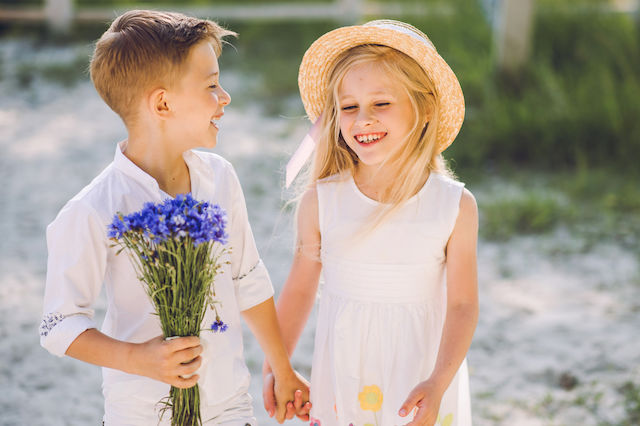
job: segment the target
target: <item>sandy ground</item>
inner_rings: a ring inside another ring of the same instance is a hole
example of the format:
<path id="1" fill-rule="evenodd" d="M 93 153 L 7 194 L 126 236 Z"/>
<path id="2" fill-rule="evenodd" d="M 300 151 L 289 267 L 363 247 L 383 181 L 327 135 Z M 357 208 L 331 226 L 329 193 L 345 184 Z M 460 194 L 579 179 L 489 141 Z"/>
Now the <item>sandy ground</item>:
<path id="1" fill-rule="evenodd" d="M 515 238 L 506 243 L 480 242 L 479 253 L 481 312 L 478 328 L 468 356 L 471 375 L 473 415 L 475 425 L 582 425 L 621 424 L 626 419 L 620 387 L 629 380 L 640 384 L 640 349 L 636 342 L 640 325 L 640 275 L 637 255 L 612 244 L 603 244 L 584 251 L 582 239 L 561 229 L 547 236 Z M 114 144 L 125 136 L 124 129 L 116 116 L 104 106 L 88 81 L 68 89 L 36 80 L 29 90 L 16 89 L 11 79 L 0 80 L 0 322 L 0 425 L 98 425 L 102 415 L 99 368 L 73 360 L 53 357 L 39 346 L 37 329 L 40 322 L 46 260 L 44 230 L 62 205 L 113 159 Z M 258 107 L 236 110 L 231 106 L 222 120 L 218 151 L 235 165 L 244 188 L 255 236 L 278 292 L 288 272 L 291 252 L 291 217 L 283 205 L 283 165 L 305 131 L 306 123 L 299 117 L 264 117 Z M 263 356 L 255 340 L 246 333 L 246 358 L 255 376 L 252 386 L 257 416 L 264 425 L 277 424 L 263 413 L 259 372 Z M 293 359 L 294 366 L 308 374 L 312 354 L 313 319 L 308 325 Z M 22 54 L 19 43 L 0 46 L 5 65 Z M 226 84 L 232 95 L 241 82 L 227 76 Z M 479 197 L 492 191 L 492 187 L 469 187 Z M 101 300 L 97 314 L 102 315 L 104 305 Z"/>

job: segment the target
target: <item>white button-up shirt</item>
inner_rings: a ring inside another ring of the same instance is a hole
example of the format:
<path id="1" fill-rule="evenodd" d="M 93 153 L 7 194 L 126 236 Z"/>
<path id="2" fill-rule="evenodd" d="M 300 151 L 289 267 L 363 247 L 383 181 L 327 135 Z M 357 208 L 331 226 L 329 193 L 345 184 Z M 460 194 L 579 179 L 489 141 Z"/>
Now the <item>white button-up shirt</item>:
<path id="1" fill-rule="evenodd" d="M 93 306 L 104 284 L 108 306 L 102 328 L 103 333 L 121 341 L 140 343 L 162 334 L 158 318 L 142 284 L 138 279 L 126 251 L 116 255 L 117 249 L 107 237 L 107 228 L 117 211 L 126 214 L 140 210 L 145 202 L 159 202 L 168 197 L 159 187 L 156 181 L 127 158 L 118 145 L 114 161 L 84 189 L 67 203 L 47 229 L 48 260 L 44 306 L 44 317 L 40 330 L 41 345 L 55 355 L 63 356 L 71 343 L 85 330 L 95 327 Z M 244 360 L 240 312 L 256 305 L 273 296 L 273 289 L 267 271 L 259 257 L 249 223 L 243 194 L 235 172 L 230 163 L 216 154 L 188 151 L 183 155 L 190 172 L 192 196 L 196 199 L 220 205 L 227 213 L 230 253 L 221 261 L 228 260 L 214 280 L 219 316 L 229 327 L 224 333 L 202 332 L 200 338 L 206 341 L 206 361 L 200 371 L 199 386 L 203 405 L 219 405 L 233 396 L 248 391 L 250 376 Z M 147 378 L 103 367 L 103 390 L 108 419 L 110 407 L 142 399 L 153 406 L 162 398 L 168 395 L 169 385 Z M 207 328 L 215 319 L 214 313 L 208 309 L 202 328 Z"/>

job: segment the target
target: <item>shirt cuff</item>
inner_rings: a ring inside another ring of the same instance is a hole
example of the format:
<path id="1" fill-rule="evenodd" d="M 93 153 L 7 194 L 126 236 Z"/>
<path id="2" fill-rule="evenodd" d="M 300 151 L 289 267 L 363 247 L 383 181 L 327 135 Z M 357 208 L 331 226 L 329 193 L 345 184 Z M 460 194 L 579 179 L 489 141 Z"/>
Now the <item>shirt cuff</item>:
<path id="1" fill-rule="evenodd" d="M 78 314 L 67 316 L 57 313 L 46 315 L 43 321 L 40 330 L 40 344 L 51 353 L 57 356 L 61 357 L 65 355 L 68 348 L 75 339 L 84 331 L 91 328 L 96 328 L 94 321 L 86 315 Z"/>
<path id="2" fill-rule="evenodd" d="M 237 300 L 240 312 L 249 309 L 265 301 L 274 295 L 274 290 L 267 270 L 261 259 L 257 264 L 248 272 L 234 279 Z"/>

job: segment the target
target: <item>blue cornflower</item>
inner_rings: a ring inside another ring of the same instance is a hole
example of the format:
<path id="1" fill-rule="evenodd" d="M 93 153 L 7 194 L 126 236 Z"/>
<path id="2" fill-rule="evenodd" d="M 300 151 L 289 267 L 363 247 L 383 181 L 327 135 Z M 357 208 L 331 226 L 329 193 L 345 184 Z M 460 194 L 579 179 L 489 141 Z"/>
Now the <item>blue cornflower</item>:
<path id="1" fill-rule="evenodd" d="M 125 220 L 121 214 L 115 214 L 113 220 L 113 221 L 108 227 L 108 238 L 113 239 L 118 239 L 122 237 L 129 229 L 128 221 Z"/>
<path id="2" fill-rule="evenodd" d="M 228 326 L 227 324 L 226 324 L 218 318 L 217 317 L 216 321 L 211 324 L 211 330 L 214 332 L 223 332 L 227 330 Z"/>
<path id="3" fill-rule="evenodd" d="M 179 239 L 190 238 L 196 245 L 211 242 L 227 243 L 228 235 L 225 231 L 227 224 L 226 212 L 218 205 L 211 205 L 207 202 L 199 202 L 190 193 L 178 195 L 175 199 L 168 199 L 160 203 L 155 204 L 150 202 L 145 203 L 141 210 L 125 216 L 117 214 L 108 228 L 108 238 L 121 239 L 125 233 L 130 232 L 142 233 L 145 239 L 157 243 L 172 239 Z"/>

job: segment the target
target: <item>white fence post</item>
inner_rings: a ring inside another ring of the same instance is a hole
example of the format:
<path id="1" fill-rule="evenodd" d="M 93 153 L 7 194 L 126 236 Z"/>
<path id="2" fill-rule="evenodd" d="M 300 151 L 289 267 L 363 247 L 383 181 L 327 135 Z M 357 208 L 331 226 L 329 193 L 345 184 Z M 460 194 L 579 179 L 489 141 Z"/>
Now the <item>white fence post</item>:
<path id="1" fill-rule="evenodd" d="M 497 60 L 498 67 L 503 70 L 509 72 L 514 72 L 521 68 L 528 60 L 531 48 L 532 26 L 533 28 L 535 0 L 500 0 L 500 3 L 496 11 L 497 15 L 494 22 L 494 38 L 496 46 Z"/>
<path id="2" fill-rule="evenodd" d="M 73 0 L 46 0 L 44 9 L 45 13 L 45 17 L 49 26 L 56 32 L 65 33 L 70 30 L 73 17 Z"/>

